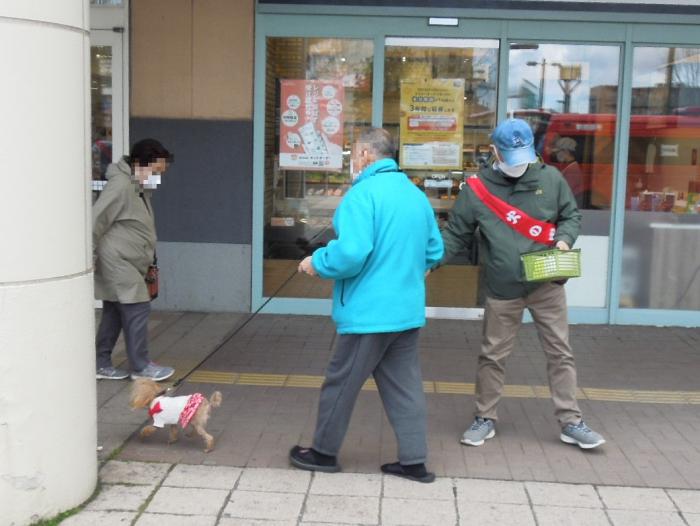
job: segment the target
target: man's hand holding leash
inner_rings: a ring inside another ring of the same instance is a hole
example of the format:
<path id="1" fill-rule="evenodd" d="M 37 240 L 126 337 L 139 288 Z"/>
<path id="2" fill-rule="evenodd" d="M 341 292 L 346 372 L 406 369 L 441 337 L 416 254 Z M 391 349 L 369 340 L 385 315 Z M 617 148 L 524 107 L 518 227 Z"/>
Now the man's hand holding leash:
<path id="1" fill-rule="evenodd" d="M 298 267 L 298 272 L 307 274 L 311 276 L 317 276 L 317 273 L 314 268 L 312 264 L 312 256 L 308 256 L 303 259 L 300 263 Z"/>

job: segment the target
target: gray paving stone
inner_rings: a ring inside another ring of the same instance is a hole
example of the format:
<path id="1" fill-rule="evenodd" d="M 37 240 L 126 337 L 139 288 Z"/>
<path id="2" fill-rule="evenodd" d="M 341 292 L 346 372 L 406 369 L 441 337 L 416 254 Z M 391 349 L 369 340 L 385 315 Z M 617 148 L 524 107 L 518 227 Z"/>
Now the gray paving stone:
<path id="1" fill-rule="evenodd" d="M 535 506 L 534 509 L 538 526 L 610 526 L 610 524 L 604 510 L 600 509 L 560 507 L 546 506 Z"/>
<path id="2" fill-rule="evenodd" d="M 454 500 L 453 480 L 449 478 L 437 478 L 434 483 L 426 484 L 412 481 L 399 477 L 388 475 L 384 475 L 384 490 L 383 495 L 386 497 L 410 499 L 445 500 Z"/>
<path id="3" fill-rule="evenodd" d="M 545 506 L 556 505 L 567 507 L 590 508 L 603 508 L 602 504 L 592 485 L 583 485 L 536 482 L 526 482 L 525 487 L 534 505 L 541 505 Z"/>
<path id="4" fill-rule="evenodd" d="M 461 479 L 457 478 L 455 482 L 457 493 L 457 499 L 469 502 L 504 503 L 515 504 L 529 504 L 524 484 L 520 482 L 502 481 L 479 479 Z"/>
<path id="5" fill-rule="evenodd" d="M 155 488 L 155 486 L 135 486 L 113 485 L 104 485 L 101 490 L 98 496 L 86 506 L 85 510 L 102 511 L 137 511 L 146 501 L 149 496 Z"/>
<path id="6" fill-rule="evenodd" d="M 167 524 L 167 526 L 215 526 L 216 522 L 216 516 L 190 515 L 177 515 L 165 514 L 143 513 L 134 526 L 162 526 Z"/>
<path id="7" fill-rule="evenodd" d="M 160 483 L 172 465 L 170 464 L 145 462 L 125 461 L 111 460 L 106 463 L 100 471 L 99 477 L 102 482 L 108 484 L 133 484 L 154 485 Z"/>
<path id="8" fill-rule="evenodd" d="M 225 490 L 193 488 L 160 487 L 147 507 L 146 512 L 151 513 L 157 513 L 187 515 L 201 515 L 216 516 L 220 511 L 226 502 L 229 492 Z"/>
<path id="9" fill-rule="evenodd" d="M 676 511 L 674 504 L 663 489 L 623 487 L 598 486 L 598 492 L 606 507 L 610 509 L 660 511 Z"/>
<path id="10" fill-rule="evenodd" d="M 426 526 L 447 525 L 456 524 L 456 513 L 454 501 L 436 500 L 427 500 L 384 498 L 382 499 L 381 520 L 381 524 L 387 526 L 401 525 L 402 526 Z"/>
<path id="11" fill-rule="evenodd" d="M 700 491 L 692 490 L 673 490 L 669 489 L 667 493 L 675 503 L 680 511 L 684 512 L 700 514 Z"/>
<path id="12" fill-rule="evenodd" d="M 334 495 L 308 495 L 302 519 L 309 522 L 322 522 L 338 524 L 378 524 L 379 516 L 379 497 L 342 496 Z"/>
<path id="13" fill-rule="evenodd" d="M 642 525 L 647 526 L 686 526 L 678 513 L 668 512 L 640 511 L 620 510 L 609 510 L 608 514 L 612 522 L 613 526 L 638 526 Z"/>
<path id="14" fill-rule="evenodd" d="M 104 461 L 108 459 L 129 439 L 133 432 L 137 429 L 137 425 L 133 424 L 115 423 L 108 419 L 108 416 L 103 414 L 100 408 L 98 424 L 98 446 L 102 448 L 98 453 L 98 461 Z M 100 391 L 98 382 L 98 393 Z"/>
<path id="15" fill-rule="evenodd" d="M 700 513 L 684 513 L 682 514 L 689 526 L 700 526 Z"/>
<path id="16" fill-rule="evenodd" d="M 345 473 L 339 473 L 331 474 L 318 472 L 314 474 L 310 489 L 308 494 L 315 495 L 331 495 L 360 496 L 379 497 L 381 493 L 382 476 L 375 474 Z"/>
<path id="17" fill-rule="evenodd" d="M 250 519 L 232 518 L 222 518 L 216 526 L 297 526 L 297 520 L 289 521 L 274 521 Z M 314 523 L 314 526 L 324 526 L 318 523 Z"/>
<path id="18" fill-rule="evenodd" d="M 535 526 L 535 520 L 529 505 L 513 504 L 504 504 L 460 501 L 458 504 L 460 524 L 466 526 L 474 525 L 485 526 L 500 526 L 504 525 L 513 526 Z"/>
<path id="19" fill-rule="evenodd" d="M 264 492 L 258 492 L 237 490 L 232 493 L 230 501 L 224 510 L 222 517 L 228 518 L 230 517 L 250 519 L 259 519 L 285 521 L 297 520 L 300 513 L 305 496 L 305 494 Z"/>
<path id="20" fill-rule="evenodd" d="M 497 437 L 482 448 L 460 448 L 457 439 L 472 418 L 471 396 L 461 394 L 428 394 L 431 465 L 438 475 L 508 480 L 555 481 L 601 485 L 688 488 L 700 489 L 700 454 L 695 446 L 700 439 L 697 406 L 580 400 L 588 422 L 606 436 L 609 444 L 590 455 L 559 444 L 549 399 L 504 398 L 499 407 L 501 418 Z M 698 329 L 576 325 L 571 327 L 581 388 L 697 391 L 698 360 L 692 361 L 700 342 Z M 275 466 L 286 467 L 286 453 L 291 444 L 310 440 L 318 402 L 318 389 L 233 385 L 219 385 L 227 402 L 212 417 L 218 448 L 205 458 L 219 465 Z M 259 315 L 204 365 L 207 371 L 322 375 L 330 353 L 336 329 L 328 317 Z M 430 320 L 422 331 L 420 345 L 426 381 L 473 382 L 477 360 L 465 349 L 477 348 L 481 337 L 482 321 Z M 218 314 L 153 312 L 152 319 L 161 323 L 150 331 L 153 355 L 165 363 L 197 363 L 192 351 L 202 356 L 213 349 L 233 325 L 231 316 Z M 361 394 L 350 434 L 363 439 L 348 442 L 347 471 L 375 473 L 378 463 L 395 459 L 395 441 L 376 392 Z M 100 443 L 106 446 L 100 457 L 105 458 L 123 442 L 145 413 L 125 411 L 128 382 L 97 382 L 99 406 L 98 423 Z M 534 386 L 546 384 L 546 361 L 533 326 L 526 323 L 518 333 L 515 351 L 508 365 L 508 383 Z M 205 456 L 193 442 L 166 447 L 164 433 L 149 441 L 131 440 L 120 452 L 118 458 L 192 464 L 204 464 Z M 208 393 L 215 386 L 207 384 L 197 389 Z M 663 436 L 663 440 L 650 442 L 648 436 Z M 624 364 L 626 375 L 616 374 Z"/>
<path id="21" fill-rule="evenodd" d="M 306 493 L 308 489 L 311 478 L 311 473 L 307 471 L 260 468 L 246 468 L 241 475 L 237 489 L 248 491 L 277 492 L 280 493 Z"/>
<path id="22" fill-rule="evenodd" d="M 138 513 L 132 512 L 89 511 L 84 510 L 79 513 L 68 518 L 61 522 L 61 526 L 93 526 L 97 525 L 104 526 L 121 526 L 130 525 Z"/>
<path id="23" fill-rule="evenodd" d="M 215 489 L 223 489 L 232 490 L 242 471 L 241 468 L 222 466 L 212 466 L 180 464 L 173 468 L 166 478 L 163 483 L 164 486 L 204 488 Z"/>

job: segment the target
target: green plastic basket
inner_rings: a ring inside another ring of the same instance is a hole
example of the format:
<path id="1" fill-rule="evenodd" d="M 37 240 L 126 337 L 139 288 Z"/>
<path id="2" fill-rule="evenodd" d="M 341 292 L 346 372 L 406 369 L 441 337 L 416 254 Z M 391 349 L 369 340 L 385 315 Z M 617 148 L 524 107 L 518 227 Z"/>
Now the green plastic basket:
<path id="1" fill-rule="evenodd" d="M 580 249 L 565 250 L 551 249 L 526 253 L 521 255 L 521 259 L 523 263 L 526 281 L 530 282 L 549 281 L 579 277 L 581 274 Z"/>

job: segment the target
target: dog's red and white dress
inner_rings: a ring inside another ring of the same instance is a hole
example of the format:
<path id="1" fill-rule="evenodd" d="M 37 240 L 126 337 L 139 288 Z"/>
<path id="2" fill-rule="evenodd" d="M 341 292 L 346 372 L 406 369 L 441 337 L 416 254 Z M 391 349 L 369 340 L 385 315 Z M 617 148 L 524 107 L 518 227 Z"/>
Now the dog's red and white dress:
<path id="1" fill-rule="evenodd" d="M 153 426 L 161 428 L 167 425 L 175 425 L 179 423 L 183 429 L 187 426 L 203 401 L 205 397 L 200 393 L 195 393 L 191 395 L 174 397 L 159 396 L 152 401 L 149 410 L 149 414 L 153 419 Z"/>

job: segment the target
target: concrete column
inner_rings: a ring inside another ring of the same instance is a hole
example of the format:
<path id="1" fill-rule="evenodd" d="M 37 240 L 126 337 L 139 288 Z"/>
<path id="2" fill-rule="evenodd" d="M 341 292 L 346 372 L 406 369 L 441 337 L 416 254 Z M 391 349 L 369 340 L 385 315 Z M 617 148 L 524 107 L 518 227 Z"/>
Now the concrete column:
<path id="1" fill-rule="evenodd" d="M 88 0 L 3 0 L 0 4 L 0 62 L 3 76 L 0 85 L 0 525 L 24 525 L 78 505 L 91 496 L 96 484 L 96 401 L 92 267 L 90 227 L 89 157 L 90 93 Z"/>

